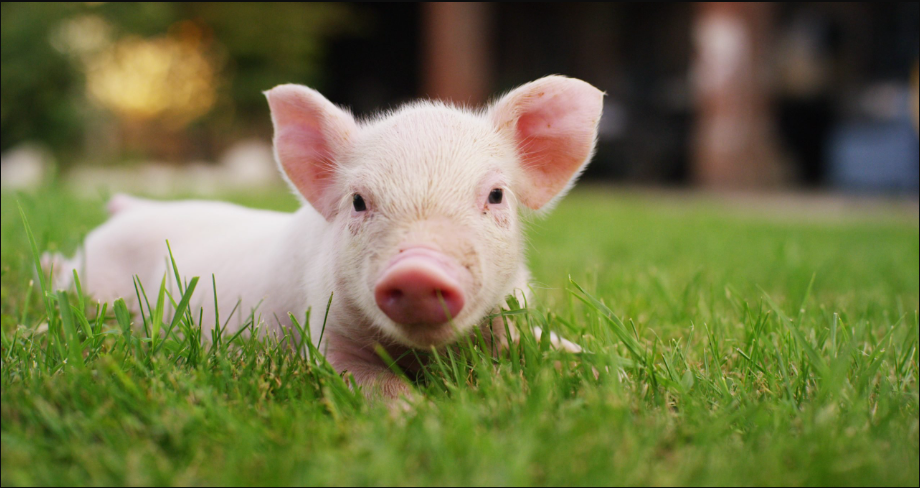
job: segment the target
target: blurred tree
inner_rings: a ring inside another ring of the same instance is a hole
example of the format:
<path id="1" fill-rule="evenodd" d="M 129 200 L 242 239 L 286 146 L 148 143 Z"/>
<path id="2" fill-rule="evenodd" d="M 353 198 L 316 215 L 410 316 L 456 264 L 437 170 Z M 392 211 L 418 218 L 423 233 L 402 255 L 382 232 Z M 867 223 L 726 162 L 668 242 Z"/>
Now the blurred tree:
<path id="1" fill-rule="evenodd" d="M 80 140 L 80 108 L 74 95 L 79 93 L 79 74 L 73 70 L 66 56 L 53 48 L 49 40 L 56 25 L 63 19 L 79 10 L 77 6 L 56 4 L 3 2 L 0 6 L 0 54 L 2 65 L 0 72 L 0 150 L 4 151 L 24 141 L 39 139 L 58 149 L 67 148 Z"/>
<path id="2" fill-rule="evenodd" d="M 84 75 L 88 69 L 99 68 L 96 62 L 107 49 L 124 49 L 126 39 L 155 42 L 191 23 L 203 35 L 207 52 L 218 72 L 212 81 L 218 97 L 213 109 L 200 119 L 194 137 L 208 139 L 208 134 L 238 137 L 270 127 L 265 116 L 267 110 L 262 92 L 280 83 L 295 82 L 322 88 L 325 41 L 334 35 L 353 33 L 361 26 L 349 5 L 337 4 L 280 4 L 124 3 L 105 2 L 74 4 L 2 4 L 2 150 L 26 140 L 38 140 L 47 143 L 57 152 L 81 148 L 80 136 L 89 123 L 91 104 L 87 103 Z M 206 140 L 192 144 L 199 147 L 220 147 L 229 141 Z M 137 72 L 133 77 L 123 68 L 126 83 L 138 83 Z M 86 38 L 102 37 L 105 42 L 92 44 Z M 104 27 L 103 35 L 86 25 Z M 118 80 L 107 79 L 110 86 L 118 86 Z M 216 127 L 211 131 L 200 130 L 205 125 Z"/>
<path id="3" fill-rule="evenodd" d="M 325 39 L 336 35 L 352 33 L 360 26 L 349 7 L 343 4 L 262 3 L 224 4 L 205 3 L 184 5 L 186 17 L 201 22 L 212 29 L 215 38 L 225 48 L 229 62 L 230 96 L 242 116 L 263 114 L 267 109 L 262 92 L 282 83 L 301 83 L 320 88 L 328 81 L 323 76 Z"/>

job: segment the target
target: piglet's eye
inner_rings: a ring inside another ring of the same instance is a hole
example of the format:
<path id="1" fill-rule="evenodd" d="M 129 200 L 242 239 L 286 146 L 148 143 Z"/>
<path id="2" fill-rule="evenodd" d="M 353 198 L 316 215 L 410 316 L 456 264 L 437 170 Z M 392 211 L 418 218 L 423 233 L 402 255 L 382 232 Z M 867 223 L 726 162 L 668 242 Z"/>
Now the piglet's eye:
<path id="1" fill-rule="evenodd" d="M 358 194 L 353 195 L 353 204 L 355 212 L 362 212 L 366 211 L 366 205 L 364 199 Z"/>
<path id="2" fill-rule="evenodd" d="M 499 188 L 491 190 L 488 200 L 489 204 L 498 204 L 502 203 L 503 197 L 503 190 Z"/>

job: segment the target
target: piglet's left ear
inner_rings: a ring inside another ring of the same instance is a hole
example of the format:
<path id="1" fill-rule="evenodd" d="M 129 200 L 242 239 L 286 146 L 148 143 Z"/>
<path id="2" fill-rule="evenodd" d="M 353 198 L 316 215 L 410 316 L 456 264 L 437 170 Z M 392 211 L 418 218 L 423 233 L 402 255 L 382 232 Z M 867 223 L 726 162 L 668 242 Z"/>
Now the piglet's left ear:
<path id="1" fill-rule="evenodd" d="M 499 131 L 513 139 L 521 165 L 523 180 L 515 189 L 518 198 L 531 209 L 538 210 L 566 191 L 589 161 L 594 150 L 603 102 L 603 92 L 583 81 L 562 76 L 548 76 L 517 88 L 496 102 L 489 113 L 493 123 Z"/>

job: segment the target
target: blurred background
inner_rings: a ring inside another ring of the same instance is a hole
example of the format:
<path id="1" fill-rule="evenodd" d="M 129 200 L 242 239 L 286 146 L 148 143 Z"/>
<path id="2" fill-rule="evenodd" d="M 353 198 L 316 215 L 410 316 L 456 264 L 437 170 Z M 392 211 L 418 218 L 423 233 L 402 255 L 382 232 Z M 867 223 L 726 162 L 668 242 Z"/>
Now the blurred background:
<path id="1" fill-rule="evenodd" d="M 278 185 L 270 150 L 271 122 L 262 91 L 287 81 L 308 85 L 361 116 L 419 97 L 441 98 L 476 106 L 520 84 L 554 72 L 583 79 L 607 92 L 597 155 L 584 179 L 644 186 L 688 187 L 717 190 L 813 190 L 876 195 L 915 196 L 918 190 L 918 51 L 920 44 L 920 3 L 666 4 L 233 4 L 88 2 L 72 4 L 2 3 L 2 122 L 0 142 L 3 188 L 30 188 L 55 178 L 80 191 L 98 192 L 100 187 L 155 194 Z"/>

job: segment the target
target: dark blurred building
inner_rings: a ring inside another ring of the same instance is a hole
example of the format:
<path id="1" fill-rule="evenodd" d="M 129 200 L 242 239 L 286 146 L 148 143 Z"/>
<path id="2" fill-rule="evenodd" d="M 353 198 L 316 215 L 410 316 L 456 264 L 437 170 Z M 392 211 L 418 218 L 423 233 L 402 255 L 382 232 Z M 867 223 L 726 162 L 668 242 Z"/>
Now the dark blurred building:
<path id="1" fill-rule="evenodd" d="M 63 165 L 77 161 L 161 160 L 176 164 L 197 160 L 216 161 L 233 143 L 252 136 L 267 141 L 272 132 L 262 91 L 280 83 L 304 83 L 362 115 L 420 97 L 436 97 L 475 107 L 520 84 L 553 73 L 584 79 L 607 93 L 597 155 L 585 177 L 613 181 L 700 186 L 710 188 L 830 187 L 862 191 L 918 191 L 918 161 L 916 80 L 920 23 L 918 3 L 557 3 L 297 4 L 117 3 L 34 4 L 2 2 L 2 152 L 36 140 L 57 152 Z"/>
<path id="2" fill-rule="evenodd" d="M 356 5 L 372 22 L 365 35 L 332 42 L 327 76 L 337 81 L 325 89 L 332 99 L 364 113 L 419 96 L 440 97 L 471 105 L 483 104 L 491 96 L 538 77 L 558 73 L 585 79 L 608 93 L 598 154 L 585 177 L 638 182 L 682 184 L 691 182 L 715 188 L 759 188 L 791 185 L 844 187 L 853 189 L 917 191 L 917 135 L 910 122 L 910 74 L 918 56 L 918 3 L 800 4 L 488 4 Z"/>

